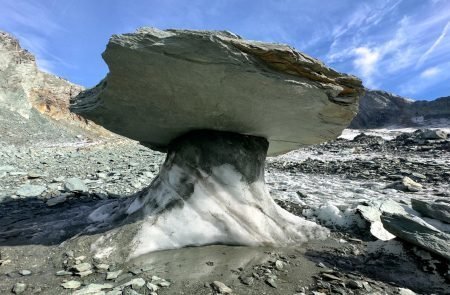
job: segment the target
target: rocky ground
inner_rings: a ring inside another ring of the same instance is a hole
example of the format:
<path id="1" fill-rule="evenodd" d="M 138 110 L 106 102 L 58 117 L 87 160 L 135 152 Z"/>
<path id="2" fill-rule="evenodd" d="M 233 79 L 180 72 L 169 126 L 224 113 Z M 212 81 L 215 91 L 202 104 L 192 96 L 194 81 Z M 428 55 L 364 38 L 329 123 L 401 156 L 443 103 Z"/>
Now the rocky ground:
<path id="1" fill-rule="evenodd" d="M 450 275 L 448 261 L 437 251 L 431 252 L 400 238 L 382 240 L 386 233 L 374 227 L 375 221 L 363 214 L 367 208 L 376 208 L 378 221 L 383 214 L 382 205 L 394 200 L 412 213 L 411 198 L 437 204 L 447 204 L 450 200 L 449 180 L 450 174 L 450 141 L 435 132 L 421 131 L 398 136 L 391 140 L 362 134 L 352 139 L 342 139 L 298 150 L 285 155 L 267 159 L 266 180 L 273 196 L 280 205 L 293 213 L 318 222 L 332 229 L 330 237 L 324 241 L 313 241 L 291 248 L 258 248 L 223 246 L 210 246 L 152 253 L 123 265 L 109 265 L 98 259 L 94 259 L 87 249 L 68 249 L 64 240 L 78 236 L 87 225 L 83 221 L 93 208 L 112 201 L 125 198 L 147 186 L 157 173 L 165 154 L 152 151 L 132 141 L 117 139 L 100 142 L 86 141 L 81 137 L 55 145 L 42 142 L 31 145 L 1 145 L 0 150 L 0 294 L 47 294 L 229 294 L 377 294 L 450 294 Z M 426 217 L 422 218 L 442 231 L 442 235 L 450 232 L 450 224 Z M 428 247 L 448 245 L 445 237 Z"/>

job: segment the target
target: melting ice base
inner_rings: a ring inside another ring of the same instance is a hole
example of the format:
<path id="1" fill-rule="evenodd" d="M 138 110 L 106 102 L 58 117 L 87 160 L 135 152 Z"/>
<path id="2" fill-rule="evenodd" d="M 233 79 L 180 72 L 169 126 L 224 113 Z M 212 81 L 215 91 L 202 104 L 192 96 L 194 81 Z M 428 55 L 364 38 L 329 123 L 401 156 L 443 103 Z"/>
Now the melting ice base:
<path id="1" fill-rule="evenodd" d="M 187 199 L 180 197 L 174 189 L 179 186 L 181 181 L 186 178 L 185 171 L 177 166 L 172 166 L 165 180 L 156 179 L 145 196 L 136 199 L 129 205 L 127 213 L 132 214 L 139 211 L 145 212 L 143 220 L 137 222 L 138 230 L 130 244 L 129 259 L 152 251 L 213 244 L 223 244 L 257 246 L 279 245 L 283 246 L 297 244 L 312 239 L 327 238 L 328 230 L 312 222 L 296 216 L 279 207 L 270 196 L 263 181 L 250 184 L 243 181 L 243 176 L 228 163 L 212 169 L 212 173 L 208 175 L 203 171 L 199 171 L 200 178 L 195 180 L 194 190 L 191 196 Z M 97 254 L 105 254 L 105 249 L 110 248 L 114 238 L 100 238 L 94 247 Z M 111 208 L 99 208 L 91 214 L 92 221 L 98 221 L 102 218 L 110 216 L 104 211 Z M 169 206 L 161 210 L 160 206 L 154 206 L 155 202 Z M 129 225 L 124 225 L 121 230 L 125 230 Z"/>
<path id="2" fill-rule="evenodd" d="M 277 205 L 270 196 L 263 182 L 257 182 L 250 184 L 242 181 L 243 177 L 230 165 L 225 164 L 214 168 L 211 175 L 207 175 L 197 180 L 191 197 L 180 204 L 155 216 L 150 216 L 143 222 L 142 226 L 134 240 L 135 248 L 130 256 L 135 256 L 158 250 L 179 248 L 192 245 L 226 244 L 260 246 L 261 245 L 286 245 L 304 242 L 311 238 L 326 238 L 327 230 L 314 223 L 291 214 Z M 182 173 L 169 178 L 173 181 L 177 182 L 179 178 L 183 177 Z M 180 169 L 174 169 L 176 173 Z M 149 194 L 148 199 L 153 198 Z"/>
<path id="3" fill-rule="evenodd" d="M 312 239 L 326 238 L 329 231 L 315 223 L 289 213 L 277 205 L 270 195 L 264 180 L 264 165 L 268 144 L 264 138 L 213 131 L 199 131 L 179 139 L 170 149 L 158 175 L 148 187 L 132 200 L 116 205 L 108 205 L 95 210 L 90 216 L 91 220 L 103 224 L 119 222 L 119 226 L 105 234 L 94 244 L 93 249 L 100 255 L 108 255 L 115 251 L 104 251 L 112 247 L 128 258 L 132 258 L 149 252 L 192 246 L 215 244 L 258 246 L 281 246 L 294 245 Z"/>

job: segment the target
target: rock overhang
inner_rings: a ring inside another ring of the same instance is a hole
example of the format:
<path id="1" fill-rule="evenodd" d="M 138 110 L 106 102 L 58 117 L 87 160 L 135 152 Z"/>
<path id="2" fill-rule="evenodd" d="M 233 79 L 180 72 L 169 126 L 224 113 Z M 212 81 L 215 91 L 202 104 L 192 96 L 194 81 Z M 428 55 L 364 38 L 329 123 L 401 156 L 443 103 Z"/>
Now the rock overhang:
<path id="1" fill-rule="evenodd" d="M 103 55 L 110 71 L 106 78 L 94 88 L 84 92 L 72 102 L 72 110 L 118 134 L 137 140 L 146 145 L 163 151 L 175 138 L 194 130 L 219 130 L 263 137 L 270 141 L 269 154 L 277 154 L 289 151 L 304 145 L 314 144 L 336 138 L 356 114 L 358 99 L 363 93 L 361 81 L 355 77 L 337 72 L 318 61 L 286 45 L 244 40 L 233 33 L 221 31 L 160 30 L 152 28 L 141 28 L 134 33 L 112 36 Z"/>

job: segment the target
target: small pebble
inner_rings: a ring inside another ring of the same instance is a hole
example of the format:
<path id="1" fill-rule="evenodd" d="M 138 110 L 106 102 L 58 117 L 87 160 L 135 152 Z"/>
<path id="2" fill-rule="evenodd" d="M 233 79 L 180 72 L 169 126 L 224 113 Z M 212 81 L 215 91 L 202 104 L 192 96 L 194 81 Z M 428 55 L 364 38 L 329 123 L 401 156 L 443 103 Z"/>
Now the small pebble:
<path id="1" fill-rule="evenodd" d="M 20 294 L 25 292 L 27 288 L 27 285 L 23 283 L 16 283 L 13 288 L 12 291 L 15 294 Z"/>
<path id="2" fill-rule="evenodd" d="M 19 273 L 20 274 L 23 276 L 27 276 L 31 275 L 32 272 L 29 270 L 20 270 Z"/>
<path id="3" fill-rule="evenodd" d="M 73 280 L 69 280 L 71 281 L 67 281 L 61 284 L 62 287 L 66 289 L 77 289 L 81 286 L 81 282 Z"/>

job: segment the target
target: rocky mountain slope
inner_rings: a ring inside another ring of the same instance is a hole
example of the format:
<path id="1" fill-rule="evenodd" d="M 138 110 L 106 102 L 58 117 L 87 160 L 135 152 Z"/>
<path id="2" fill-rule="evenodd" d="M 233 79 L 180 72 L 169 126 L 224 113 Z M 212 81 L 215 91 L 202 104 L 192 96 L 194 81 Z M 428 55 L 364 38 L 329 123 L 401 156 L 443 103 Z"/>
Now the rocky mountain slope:
<path id="1" fill-rule="evenodd" d="M 430 127 L 434 126 L 437 127 L 448 126 L 450 121 L 450 97 L 442 97 L 432 101 L 415 101 L 383 91 L 375 90 L 367 90 L 365 96 L 360 99 L 359 111 L 357 116 L 352 121 L 350 128 L 357 129 L 378 128 L 394 126 L 399 127 L 416 127 L 425 126 Z"/>
<path id="2" fill-rule="evenodd" d="M 88 136 L 108 134 L 104 129 L 68 111 L 68 105 L 70 98 L 78 94 L 84 88 L 53 75 L 43 72 L 38 69 L 33 55 L 20 47 L 18 40 L 7 33 L 0 31 L 0 142 L 14 143 L 51 141 L 70 138 L 80 134 Z"/>

